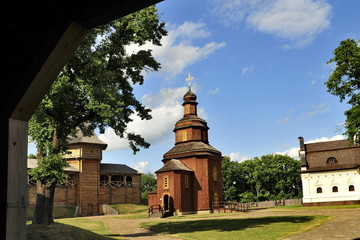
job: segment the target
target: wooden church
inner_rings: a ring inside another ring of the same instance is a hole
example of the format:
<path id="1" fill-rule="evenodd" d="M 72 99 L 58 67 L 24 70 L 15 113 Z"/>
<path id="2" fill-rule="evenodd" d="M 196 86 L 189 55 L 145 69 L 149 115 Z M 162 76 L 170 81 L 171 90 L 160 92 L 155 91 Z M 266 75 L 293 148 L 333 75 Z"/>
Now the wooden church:
<path id="1" fill-rule="evenodd" d="M 192 213 L 211 212 L 213 202 L 224 200 L 223 199 L 221 163 L 221 152 L 216 149 L 209 144 L 208 135 L 209 128 L 206 121 L 197 116 L 197 97 L 191 90 L 189 85 L 189 89 L 183 98 L 183 104 L 184 116 L 175 124 L 175 146 L 163 155 L 163 160 L 164 166 L 156 171 L 157 177 L 157 189 L 148 195 L 148 206 L 161 206 L 166 212 L 170 212 L 179 215 Z"/>
<path id="2" fill-rule="evenodd" d="M 68 144 L 68 149 L 64 157 L 71 166 L 65 169 L 70 178 L 63 184 L 58 184 L 55 192 L 54 201 L 54 205 L 72 205 L 76 206 L 76 215 L 81 216 L 87 216 L 103 214 L 103 208 L 104 204 L 134 203 L 138 205 L 141 201 L 141 175 L 138 171 L 123 164 L 113 164 L 101 163 L 102 159 L 102 151 L 107 148 L 107 144 L 103 142 L 95 135 L 89 137 L 84 136 L 80 130 L 76 137 L 71 139 Z M 28 206 L 34 206 L 36 199 L 36 182 L 29 178 L 28 183 Z M 37 159 L 28 159 L 28 168 L 33 168 L 37 166 Z"/>

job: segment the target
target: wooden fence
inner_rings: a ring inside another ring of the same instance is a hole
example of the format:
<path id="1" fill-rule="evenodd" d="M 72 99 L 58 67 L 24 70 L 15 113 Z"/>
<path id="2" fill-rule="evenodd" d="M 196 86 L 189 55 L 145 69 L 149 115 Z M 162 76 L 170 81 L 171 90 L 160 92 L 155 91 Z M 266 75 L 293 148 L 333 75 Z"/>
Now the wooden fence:
<path id="1" fill-rule="evenodd" d="M 212 205 L 213 212 L 238 212 L 242 211 L 243 212 L 248 211 L 250 204 L 248 203 L 241 203 L 229 201 L 214 201 Z"/>

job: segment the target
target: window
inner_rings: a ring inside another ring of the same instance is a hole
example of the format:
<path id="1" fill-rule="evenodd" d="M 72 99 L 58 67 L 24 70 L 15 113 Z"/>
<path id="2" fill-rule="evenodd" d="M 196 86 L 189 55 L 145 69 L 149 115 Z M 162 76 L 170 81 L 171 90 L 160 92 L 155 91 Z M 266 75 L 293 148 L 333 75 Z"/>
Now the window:
<path id="1" fill-rule="evenodd" d="M 330 157 L 327 159 L 327 163 L 329 164 L 333 164 L 338 162 L 336 158 L 334 157 Z"/>
<path id="2" fill-rule="evenodd" d="M 131 176 L 127 176 L 126 179 L 126 184 L 128 187 L 132 186 L 132 177 Z"/>
<path id="3" fill-rule="evenodd" d="M 169 188 L 168 181 L 168 177 L 167 176 L 163 178 L 163 187 L 164 189 L 168 189 Z"/>
<path id="4" fill-rule="evenodd" d="M 108 184 L 108 176 L 106 175 L 101 175 L 100 178 L 100 186 L 107 186 Z"/>
<path id="5" fill-rule="evenodd" d="M 338 192 L 338 188 L 339 187 L 335 186 L 332 188 L 332 192 Z"/>
<path id="6" fill-rule="evenodd" d="M 118 187 L 122 186 L 124 183 L 124 177 L 120 175 L 112 175 L 111 178 L 111 186 Z"/>
<path id="7" fill-rule="evenodd" d="M 319 186 L 316 190 L 317 193 L 322 193 L 322 188 L 320 187 Z"/>
<path id="8" fill-rule="evenodd" d="M 185 177 L 184 180 L 185 184 L 184 182 L 185 188 L 186 189 L 190 188 L 189 187 L 189 176 L 187 175 L 183 176 Z"/>
<path id="9" fill-rule="evenodd" d="M 349 187 L 349 191 L 355 191 L 355 189 L 354 185 L 350 185 Z"/>

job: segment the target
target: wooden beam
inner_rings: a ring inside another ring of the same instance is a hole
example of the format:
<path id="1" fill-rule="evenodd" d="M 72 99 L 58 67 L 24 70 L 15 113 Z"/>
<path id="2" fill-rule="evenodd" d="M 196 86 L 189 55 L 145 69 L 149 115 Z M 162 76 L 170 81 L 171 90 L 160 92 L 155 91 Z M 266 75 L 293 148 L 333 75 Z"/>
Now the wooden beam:
<path id="1" fill-rule="evenodd" d="M 55 47 L 46 60 L 16 107 L 11 117 L 14 119 L 25 120 L 25 121 L 29 120 L 31 116 L 34 112 L 44 96 L 48 91 L 52 84 L 63 67 L 72 55 L 88 31 L 80 25 L 74 22 L 71 22 L 61 38 L 59 40 Z"/>
<path id="2" fill-rule="evenodd" d="M 8 146 L 8 164 L 7 193 L 7 204 L 6 239 L 26 239 L 26 226 L 27 182 L 27 140 L 28 125 L 26 121 L 13 119 L 9 119 Z"/>

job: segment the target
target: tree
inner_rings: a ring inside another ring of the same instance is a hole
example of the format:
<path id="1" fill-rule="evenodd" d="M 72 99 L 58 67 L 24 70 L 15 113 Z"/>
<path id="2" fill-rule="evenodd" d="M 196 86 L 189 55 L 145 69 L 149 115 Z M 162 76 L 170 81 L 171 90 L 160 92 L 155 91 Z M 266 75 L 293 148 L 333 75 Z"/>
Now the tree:
<path id="1" fill-rule="evenodd" d="M 140 147 L 148 148 L 150 144 L 145 141 L 139 134 L 127 131 L 126 126 L 132 120 L 131 115 L 136 113 L 143 120 L 151 119 L 150 110 L 144 107 L 133 95 L 133 85 L 143 83 L 142 71 L 157 71 L 161 65 L 152 57 L 150 49 L 131 53 L 126 53 L 126 46 L 130 44 L 144 45 L 147 41 L 159 46 L 162 36 L 167 34 L 164 23 L 160 22 L 156 8 L 153 6 L 124 17 L 97 28 L 91 30 L 72 57 L 62 70 L 48 93 L 42 101 L 29 122 L 29 133 L 31 138 L 36 144 L 38 151 L 37 155 L 39 166 L 30 172 L 34 179 L 38 180 L 38 196 L 44 200 L 40 205 L 36 202 L 35 213 L 33 223 L 43 223 L 48 224 L 52 222 L 52 204 L 56 183 L 64 180 L 66 176 L 60 173 L 65 165 L 55 167 L 51 164 L 47 164 L 47 161 L 57 161 L 66 148 L 69 136 L 75 136 L 79 128 L 86 137 L 93 134 L 94 129 L 98 128 L 102 134 L 106 127 L 111 127 L 119 137 L 127 139 L 132 150 L 135 154 Z M 46 176 L 46 172 L 56 173 L 50 177 Z M 48 167 L 45 171 L 44 166 Z"/>
<path id="2" fill-rule="evenodd" d="M 251 160 L 246 160 L 240 163 L 239 162 L 231 161 L 229 157 L 223 157 L 222 165 L 224 189 L 224 194 L 225 200 L 230 201 L 249 202 L 256 201 L 275 200 L 301 197 L 302 193 L 301 179 L 299 174 L 300 168 L 300 162 L 288 156 L 273 154 L 269 154 L 260 157 L 256 157 Z"/>
<path id="3" fill-rule="evenodd" d="M 141 177 L 141 199 L 145 201 L 147 201 L 148 197 L 148 193 L 156 189 L 157 185 L 157 182 L 155 174 L 149 172 L 145 174 L 142 174 Z"/>
<path id="4" fill-rule="evenodd" d="M 347 99 L 347 103 L 350 104 L 351 108 L 345 112 L 346 118 L 345 126 L 346 130 L 345 135 L 356 143 L 360 144 L 360 72 L 360 40 L 348 39 L 340 42 L 340 45 L 333 51 L 334 57 L 328 61 L 328 64 L 332 63 L 336 63 L 336 67 L 325 83 L 330 93 L 339 97 L 340 101 L 341 102 Z"/>

